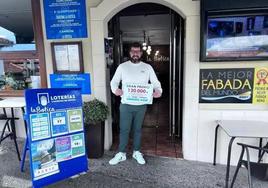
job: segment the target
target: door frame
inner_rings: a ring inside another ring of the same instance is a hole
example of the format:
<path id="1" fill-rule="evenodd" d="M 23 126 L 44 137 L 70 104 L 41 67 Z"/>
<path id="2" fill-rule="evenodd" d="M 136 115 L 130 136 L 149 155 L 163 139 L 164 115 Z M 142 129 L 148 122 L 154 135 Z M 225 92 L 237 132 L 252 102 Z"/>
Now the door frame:
<path id="1" fill-rule="evenodd" d="M 92 85 L 94 89 L 94 95 L 105 102 L 110 105 L 111 103 L 109 81 L 108 77 L 110 77 L 107 73 L 105 58 L 103 38 L 108 37 L 108 23 L 111 18 L 119 12 L 125 8 L 135 4 L 142 3 L 154 3 L 166 6 L 173 10 L 183 18 L 187 23 L 186 17 L 191 15 L 195 15 L 200 6 L 197 3 L 192 1 L 183 1 L 163 0 L 104 0 L 96 7 L 90 9 L 90 26 L 91 32 L 92 46 L 97 47 L 92 49 L 92 54 L 93 72 L 99 74 L 93 74 L 93 79 L 94 81 Z M 105 131 L 105 149 L 110 149 L 112 142 L 112 120 L 111 115 L 106 122 Z M 100 68 L 106 71 L 99 72 Z M 193 9 L 189 9 L 189 6 L 195 7 Z"/>

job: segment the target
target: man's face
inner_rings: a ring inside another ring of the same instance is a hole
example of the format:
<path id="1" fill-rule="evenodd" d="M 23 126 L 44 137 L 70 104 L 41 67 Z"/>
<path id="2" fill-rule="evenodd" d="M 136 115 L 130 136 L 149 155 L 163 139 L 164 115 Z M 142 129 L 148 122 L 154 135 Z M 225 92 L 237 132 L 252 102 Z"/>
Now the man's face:
<path id="1" fill-rule="evenodd" d="M 137 47 L 131 47 L 130 52 L 130 59 L 132 63 L 138 63 L 140 60 L 142 55 L 142 51 L 141 48 Z"/>

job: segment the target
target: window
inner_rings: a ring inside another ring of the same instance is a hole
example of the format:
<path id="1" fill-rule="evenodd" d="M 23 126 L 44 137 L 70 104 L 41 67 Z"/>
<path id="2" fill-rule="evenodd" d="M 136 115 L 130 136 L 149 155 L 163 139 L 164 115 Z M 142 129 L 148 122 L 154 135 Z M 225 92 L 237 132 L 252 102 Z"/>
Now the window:
<path id="1" fill-rule="evenodd" d="M 0 28 L 0 95 L 11 96 L 23 95 L 23 89 L 46 87 L 46 77 L 44 53 L 42 27 L 41 23 L 40 2 L 33 0 L 22 0 L 17 4 L 11 12 L 7 7 L 12 4 L 12 2 L 8 3 L 0 3 L 0 9 L 1 13 L 0 22 L 1 23 Z M 34 13 L 35 17 L 31 17 Z"/>

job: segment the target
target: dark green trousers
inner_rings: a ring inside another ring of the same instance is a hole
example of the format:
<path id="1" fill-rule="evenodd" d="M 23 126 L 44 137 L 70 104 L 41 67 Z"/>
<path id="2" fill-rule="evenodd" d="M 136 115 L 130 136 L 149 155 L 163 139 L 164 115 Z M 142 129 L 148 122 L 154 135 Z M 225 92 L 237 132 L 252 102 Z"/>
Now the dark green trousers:
<path id="1" fill-rule="evenodd" d="M 132 127 L 133 133 L 133 150 L 136 151 L 140 151 L 141 145 L 142 124 L 143 124 L 144 117 L 147 107 L 147 105 L 136 105 L 120 104 L 120 137 L 119 152 L 126 152 L 126 147 L 128 143 L 129 135 Z"/>

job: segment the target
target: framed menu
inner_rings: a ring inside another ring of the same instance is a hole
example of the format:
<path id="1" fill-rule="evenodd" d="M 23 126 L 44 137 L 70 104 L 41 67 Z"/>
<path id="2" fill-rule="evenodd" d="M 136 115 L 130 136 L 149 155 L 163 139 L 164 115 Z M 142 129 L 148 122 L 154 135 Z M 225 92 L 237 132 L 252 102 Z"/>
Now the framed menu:
<path id="1" fill-rule="evenodd" d="M 82 42 L 54 42 L 52 43 L 51 44 L 52 54 L 52 58 L 54 73 L 62 73 L 66 74 L 71 73 L 69 74 L 78 73 L 83 73 L 84 71 L 83 63 L 82 46 Z"/>

